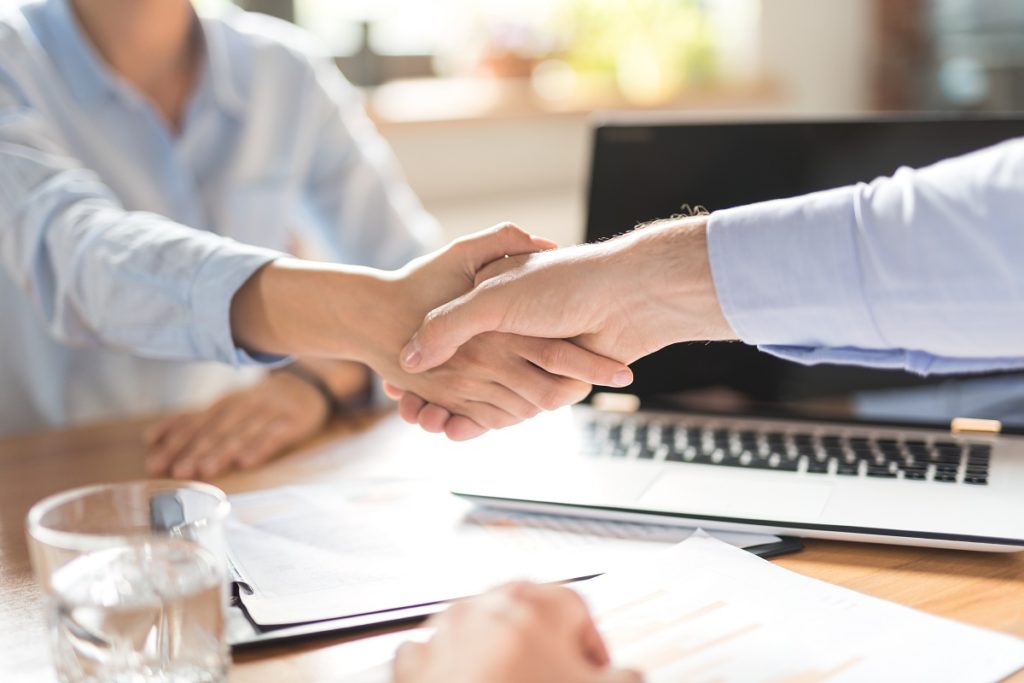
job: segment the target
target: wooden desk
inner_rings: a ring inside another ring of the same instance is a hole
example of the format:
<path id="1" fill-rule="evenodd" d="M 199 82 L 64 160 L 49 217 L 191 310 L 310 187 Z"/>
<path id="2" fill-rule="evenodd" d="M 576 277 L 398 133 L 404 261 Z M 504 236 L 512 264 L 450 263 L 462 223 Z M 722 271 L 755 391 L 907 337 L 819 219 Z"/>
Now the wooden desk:
<path id="1" fill-rule="evenodd" d="M 54 681 L 41 614 L 41 601 L 28 560 L 23 525 L 28 508 L 40 498 L 63 489 L 96 482 L 128 480 L 143 477 L 141 432 L 150 421 L 140 420 L 0 440 L 0 681 Z M 798 572 L 939 615 L 1024 637 L 1024 554 L 986 554 L 808 540 L 805 552 L 778 559 L 777 564 Z M 435 438 L 417 434 L 390 418 L 370 419 L 335 426 L 329 433 L 295 453 L 258 471 L 232 474 L 213 482 L 231 493 L 303 481 L 320 480 L 376 467 L 387 467 L 387 456 L 369 459 L 367 453 L 395 454 L 421 448 L 423 443 L 439 444 Z M 330 638 L 294 647 L 279 647 L 237 657 L 231 679 L 240 682 L 330 679 L 349 657 L 344 638 Z M 429 454 L 417 453 L 412 467 L 429 468 Z M 1024 671 L 1009 679 L 1024 683 Z"/>

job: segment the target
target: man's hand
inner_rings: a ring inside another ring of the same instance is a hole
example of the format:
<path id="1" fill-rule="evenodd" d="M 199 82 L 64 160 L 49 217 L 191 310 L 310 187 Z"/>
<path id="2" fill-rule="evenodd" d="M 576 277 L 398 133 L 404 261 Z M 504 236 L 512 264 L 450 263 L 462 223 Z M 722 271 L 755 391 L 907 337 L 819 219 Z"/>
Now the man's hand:
<path id="1" fill-rule="evenodd" d="M 478 273 L 476 289 L 432 311 L 402 353 L 402 368 L 411 373 L 422 372 L 443 363 L 464 344 L 482 334 L 498 331 L 536 337 L 572 339 L 576 344 L 603 356 L 630 363 L 669 344 L 682 341 L 735 339 L 735 335 L 721 312 L 711 277 L 706 241 L 706 216 L 659 222 L 606 242 L 499 260 Z M 388 392 L 400 400 L 400 411 L 405 419 L 435 429 L 446 416 L 445 411 L 420 398 L 390 387 Z"/>
<path id="2" fill-rule="evenodd" d="M 565 587 L 515 583 L 474 599 L 455 604 L 430 622 L 437 630 L 428 643 L 407 643 L 399 649 L 394 666 L 394 683 L 641 683 L 642 677 L 636 672 L 611 668 L 606 648 L 582 599 L 573 591 Z"/>
<path id="3" fill-rule="evenodd" d="M 330 406 L 321 391 L 305 380 L 293 374 L 274 371 L 256 385 L 226 395 L 205 409 L 183 413 L 160 422 L 145 434 L 149 453 L 146 462 L 147 471 L 154 476 L 168 475 L 178 478 L 212 477 L 234 467 L 245 469 L 259 465 L 313 436 L 323 427 L 330 414 Z"/>
<path id="4" fill-rule="evenodd" d="M 486 265 L 504 257 L 531 253 L 555 246 L 507 223 L 459 240 L 433 254 L 420 258 L 394 273 L 283 260 L 260 271 L 239 290 L 232 307 L 232 328 L 240 346 L 256 351 L 354 359 L 369 365 L 389 383 L 461 417 L 444 430 L 453 439 L 469 438 L 487 429 L 501 428 L 535 415 L 539 410 L 556 408 L 583 399 L 593 383 L 621 386 L 631 381 L 630 371 L 622 363 L 597 355 L 569 342 L 497 334 L 484 336 L 447 357 L 445 365 L 413 376 L 399 367 L 399 351 L 430 310 L 471 290 L 478 273 Z"/>
<path id="5" fill-rule="evenodd" d="M 408 372 L 421 372 L 444 362 L 464 343 L 482 333 L 496 331 L 539 337 L 572 339 L 599 354 L 628 363 L 670 344 L 681 341 L 735 339 L 734 334 L 721 312 L 710 273 L 706 236 L 706 216 L 660 222 L 602 243 L 545 252 L 499 262 L 479 274 L 480 285 L 465 295 L 432 311 L 403 351 L 402 366 Z"/>

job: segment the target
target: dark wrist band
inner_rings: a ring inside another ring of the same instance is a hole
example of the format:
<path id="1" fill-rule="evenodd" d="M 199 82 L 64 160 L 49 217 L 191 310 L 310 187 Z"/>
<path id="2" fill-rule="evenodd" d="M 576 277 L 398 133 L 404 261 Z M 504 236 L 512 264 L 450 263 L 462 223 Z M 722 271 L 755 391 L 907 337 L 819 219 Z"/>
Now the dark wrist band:
<path id="1" fill-rule="evenodd" d="M 293 362 L 285 366 L 275 369 L 274 372 L 285 372 L 301 379 L 315 388 L 324 398 L 328 406 L 328 418 L 341 414 L 350 413 L 363 408 L 368 404 L 372 395 L 372 389 L 369 382 L 365 390 L 349 398 L 342 399 L 335 395 L 329 386 L 317 373 L 297 362 Z"/>

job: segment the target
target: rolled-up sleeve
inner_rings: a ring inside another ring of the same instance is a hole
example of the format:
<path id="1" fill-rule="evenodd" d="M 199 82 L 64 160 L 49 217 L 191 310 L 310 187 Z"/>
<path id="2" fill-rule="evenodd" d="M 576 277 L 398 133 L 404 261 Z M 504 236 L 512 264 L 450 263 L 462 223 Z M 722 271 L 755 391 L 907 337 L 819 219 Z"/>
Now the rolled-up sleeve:
<path id="1" fill-rule="evenodd" d="M 214 360 L 237 364 L 254 360 L 233 344 L 229 314 L 231 301 L 238 288 L 260 268 L 281 255 L 277 252 L 248 245 L 179 224 L 155 214 L 127 211 L 100 179 L 64 151 L 43 117 L 0 86 L 0 265 L 26 294 L 54 336 L 68 345 L 105 345 L 155 359 Z"/>
<path id="2" fill-rule="evenodd" d="M 900 169 L 894 176 L 855 186 L 716 212 L 709 221 L 708 246 L 713 278 L 723 311 L 740 338 L 778 356 L 804 363 L 848 363 L 909 370 L 923 374 L 973 372 L 1024 367 L 1024 221 L 1024 140 L 1015 140 L 918 170 Z"/>

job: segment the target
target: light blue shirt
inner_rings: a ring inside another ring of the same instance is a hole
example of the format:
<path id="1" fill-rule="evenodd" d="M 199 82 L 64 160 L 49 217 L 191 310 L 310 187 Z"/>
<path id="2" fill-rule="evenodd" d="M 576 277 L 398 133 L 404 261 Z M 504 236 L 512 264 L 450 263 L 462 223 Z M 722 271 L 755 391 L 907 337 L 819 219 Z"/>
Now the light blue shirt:
<path id="1" fill-rule="evenodd" d="M 109 69 L 81 31 L 66 0 L 49 0 L 0 9 L 0 392 L 0 433 L 152 411 L 210 398 L 250 378 L 255 362 L 234 346 L 228 318 L 231 297 L 253 272 L 288 249 L 296 233 L 333 259 L 385 268 L 400 267 L 436 240 L 436 226 L 401 179 L 389 149 L 364 114 L 355 91 L 301 31 L 284 22 L 236 10 L 200 21 L 206 59 L 180 134 L 173 133 L 144 98 Z"/>
<path id="2" fill-rule="evenodd" d="M 804 363 L 844 363 L 903 369 L 918 373 L 965 373 L 1024 368 L 1024 139 L 1017 139 L 917 170 L 902 168 L 893 177 L 829 191 L 715 212 L 709 222 L 708 246 L 714 282 L 725 316 L 741 339 L 781 357 Z"/>

